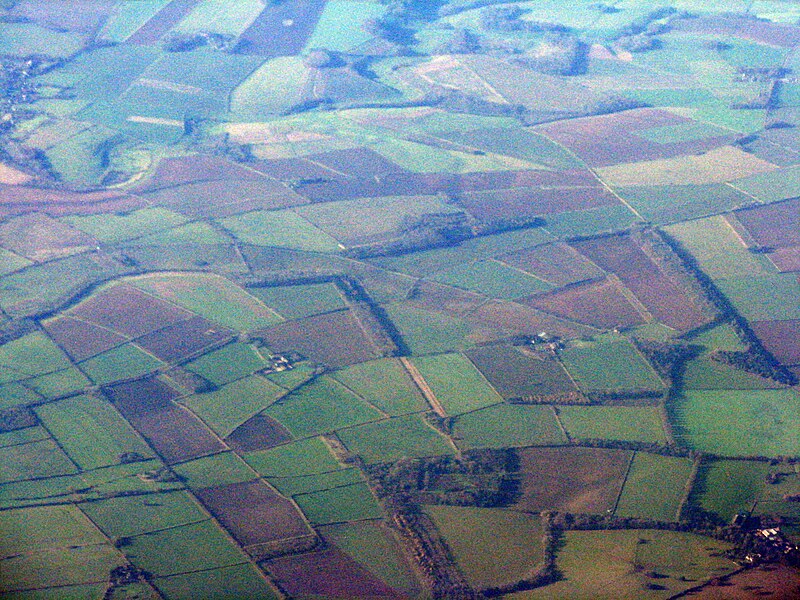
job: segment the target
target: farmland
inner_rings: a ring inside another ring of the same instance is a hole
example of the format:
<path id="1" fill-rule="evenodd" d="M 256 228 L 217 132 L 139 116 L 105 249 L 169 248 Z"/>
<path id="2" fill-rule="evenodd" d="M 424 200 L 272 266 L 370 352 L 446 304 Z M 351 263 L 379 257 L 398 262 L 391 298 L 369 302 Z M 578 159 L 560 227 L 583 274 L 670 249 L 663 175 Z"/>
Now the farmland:
<path id="1" fill-rule="evenodd" d="M 701 597 L 796 596 L 800 444 L 800 84 L 800 3 L 793 1 L 532 2 L 517 0 L 8 0 L 0 2 L 0 580 L 1 598 L 584 598 L 673 598 L 685 592 Z"/>

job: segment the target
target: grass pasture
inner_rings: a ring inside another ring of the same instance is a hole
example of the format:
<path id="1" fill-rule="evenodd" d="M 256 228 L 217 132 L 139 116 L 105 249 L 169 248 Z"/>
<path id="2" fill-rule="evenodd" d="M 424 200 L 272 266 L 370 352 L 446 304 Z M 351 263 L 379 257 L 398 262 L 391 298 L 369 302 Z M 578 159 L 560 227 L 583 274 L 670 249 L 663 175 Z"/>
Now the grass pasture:
<path id="1" fill-rule="evenodd" d="M 144 457 L 154 457 L 152 451 L 144 441 L 130 426 L 110 403 L 93 396 L 81 395 L 40 406 L 36 410 L 37 415 L 76 464 L 86 470 L 118 464 L 123 454 L 134 453 Z"/>
<path id="2" fill-rule="evenodd" d="M 565 533 L 565 544 L 556 556 L 556 563 L 563 576 L 562 581 L 519 595 L 526 600 L 543 600 L 551 598 L 570 598 L 578 600 L 588 600 L 598 598 L 612 598 L 630 600 L 637 598 L 667 598 L 703 581 L 735 570 L 737 565 L 723 556 L 730 544 L 687 533 L 651 530 L 625 530 L 621 531 L 570 531 Z M 663 576 L 654 580 L 665 589 L 658 591 L 647 589 L 653 581 L 647 574 L 653 572 Z"/>
<path id="3" fill-rule="evenodd" d="M 688 459 L 642 453 L 636 453 L 631 464 L 614 515 L 621 517 L 636 517 L 664 521 L 678 521 L 680 504 L 693 468 L 693 462 Z"/>
<path id="4" fill-rule="evenodd" d="M 572 439 L 601 439 L 625 441 L 637 441 L 647 443 L 665 443 L 666 439 L 659 409 L 653 406 L 560 406 L 558 410 L 561 421 Z"/>
<path id="5" fill-rule="evenodd" d="M 447 506 L 427 506 L 424 510 L 433 521 L 453 554 L 455 561 L 464 573 L 469 583 L 477 589 L 493 587 L 516 582 L 523 579 L 543 561 L 542 530 L 540 517 L 503 509 Z"/>
<path id="6" fill-rule="evenodd" d="M 198 374 L 218 386 L 222 386 L 243 378 L 259 370 L 266 368 L 269 364 L 258 348 L 250 344 L 236 342 L 208 353 L 186 365 L 187 369 Z"/>
<path id="7" fill-rule="evenodd" d="M 540 279 L 496 261 L 491 260 L 481 261 L 459 265 L 443 273 L 436 275 L 433 280 L 483 294 L 498 299 L 510 300 L 537 293 L 548 291 L 553 286 Z"/>
<path id="8" fill-rule="evenodd" d="M 678 441 L 692 448 L 725 456 L 765 456 L 794 455 L 800 452 L 800 441 L 795 434 L 800 426 L 800 397 L 795 390 L 788 389 L 772 390 L 685 390 L 669 409 L 671 418 L 679 432 Z"/>
<path id="9" fill-rule="evenodd" d="M 0 346 L 0 380 L 10 381 L 57 371 L 70 367 L 70 361 L 64 354 L 46 335 L 37 332 L 24 336 Z"/>
<path id="10" fill-rule="evenodd" d="M 390 415 L 396 416 L 426 410 L 427 406 L 421 394 L 400 364 L 396 359 L 386 358 L 354 365 L 337 371 L 332 374 L 333 378 L 340 382 L 378 408 Z"/>
<path id="11" fill-rule="evenodd" d="M 66 475 L 77 472 L 75 465 L 63 451 L 50 439 L 49 439 L 0 448 L 0 457 L 2 461 L 0 465 L 0 482 L 5 483 L 40 477 L 53 477 L 59 475 Z"/>
<path id="12" fill-rule="evenodd" d="M 364 476 L 358 468 L 346 468 L 313 475 L 307 475 L 296 477 L 268 478 L 269 483 L 285 496 L 293 496 L 318 492 L 364 482 Z"/>
<path id="13" fill-rule="evenodd" d="M 267 478 L 285 478 L 319 474 L 341 469 L 342 465 L 337 461 L 327 445 L 321 438 L 308 438 L 259 452 L 247 453 L 244 458 L 258 473 Z"/>
<path id="14" fill-rule="evenodd" d="M 263 377 L 257 375 L 247 377 L 226 385 L 214 391 L 194 395 L 181 401 L 206 423 L 221 437 L 226 437 L 250 418 L 274 403 L 276 399 L 283 395 L 286 391 Z"/>
<path id="15" fill-rule="evenodd" d="M 279 113 L 303 102 L 306 94 L 306 86 L 310 79 L 310 71 L 303 63 L 299 57 L 284 56 L 275 58 L 266 62 L 258 68 L 246 79 L 236 87 L 231 94 L 230 111 L 241 120 L 256 120 L 263 119 L 264 113 Z"/>
<path id="16" fill-rule="evenodd" d="M 132 496 L 123 496 L 80 504 L 81 509 L 109 538 L 116 538 L 132 536 L 206 520 L 207 515 L 189 493 L 179 491 L 152 495 Z"/>
<path id="17" fill-rule="evenodd" d="M 333 431 L 337 429 L 356 425 L 379 419 L 383 415 L 354 394 L 344 386 L 333 379 L 323 376 L 293 392 L 268 408 L 264 414 L 273 418 L 283 425 L 297 438 L 302 438 Z"/>
<path id="18" fill-rule="evenodd" d="M 175 303 L 206 318 L 238 331 L 254 329 L 271 325 L 281 320 L 276 314 L 240 287 L 218 275 L 193 273 L 186 274 L 148 275 L 132 280 L 132 284 Z"/>
<path id="19" fill-rule="evenodd" d="M 768 475 L 777 470 L 766 462 L 714 460 L 702 463 L 698 475 L 698 483 L 690 499 L 697 506 L 716 515 L 728 523 L 736 514 L 750 512 L 761 498 L 768 484 L 766 482 Z"/>
<path id="20" fill-rule="evenodd" d="M 266 600 L 271 600 L 279 598 L 278 593 L 260 571 L 255 567 L 249 564 L 242 564 L 229 567 L 156 578 L 151 583 L 169 600 L 191 600 L 200 596 L 222 600 L 238 600 L 244 598 L 262 598 Z"/>
<path id="21" fill-rule="evenodd" d="M 377 3 L 348 0 L 333 0 L 326 3 L 312 34 L 306 42 L 305 48 L 307 51 L 322 48 L 335 51 L 346 52 L 370 40 L 372 36 L 363 28 L 366 21 L 379 18 L 386 12 L 385 7 Z"/>
<path id="22" fill-rule="evenodd" d="M 225 485 L 250 481 L 256 478 L 257 474 L 234 452 L 222 452 L 220 453 L 173 465 L 172 468 L 191 489 L 198 489 L 221 485 Z"/>
<path id="23" fill-rule="evenodd" d="M 257 211 L 234 216 L 221 220 L 222 224 L 234 234 L 237 238 L 246 243 L 262 246 L 274 246 L 306 251 L 331 252 L 339 250 L 339 242 L 295 212 L 290 210 L 282 211 Z"/>
<path id="24" fill-rule="evenodd" d="M 154 371 L 164 365 L 160 360 L 142 350 L 136 345 L 129 343 L 110 350 L 80 363 L 81 368 L 93 382 L 99 385 L 105 385 L 117 381 L 139 377 Z"/>
<path id="25" fill-rule="evenodd" d="M 474 411 L 458 417 L 453 428 L 453 437 L 461 448 L 496 448 L 541 445 L 558 445 L 566 442 L 563 434 L 559 428 L 551 407 L 540 405 L 533 406 L 511 405 L 503 403 L 480 410 Z"/>
<path id="26" fill-rule="evenodd" d="M 299 495 L 294 498 L 302 510 L 313 524 L 318 525 L 356 521 L 381 518 L 384 514 L 366 483 L 357 483 L 350 485 L 322 491 Z"/>
<path id="27" fill-rule="evenodd" d="M 297 285 L 269 287 L 256 287 L 248 288 L 248 292 L 261 300 L 268 306 L 285 318 L 289 319 L 302 318 L 346 308 L 347 306 L 341 294 L 335 284 L 331 283 Z"/>
<path id="28" fill-rule="evenodd" d="M 443 354 L 416 358 L 413 362 L 447 413 L 452 416 L 472 411 L 502 402 L 502 398 L 468 359 L 462 354 Z"/>
<path id="29" fill-rule="evenodd" d="M 338 431 L 338 436 L 351 452 L 358 455 L 368 463 L 394 462 L 403 458 L 413 458 L 449 454 L 455 451 L 442 435 L 425 423 L 423 418 L 417 415 L 406 415 Z"/>
<path id="30" fill-rule="evenodd" d="M 0 527 L 4 533 L 0 548 L 0 555 L 5 558 L 19 553 L 24 553 L 51 548 L 98 544 L 105 542 L 105 537 L 79 509 L 71 504 L 51 507 L 34 507 L 0 512 Z"/>
<path id="31" fill-rule="evenodd" d="M 129 543 L 122 548 L 126 556 L 134 565 L 151 573 L 157 577 L 243 564 L 249 560 L 242 552 L 221 530 L 211 519 L 200 522 L 140 535 L 129 538 Z M 169 548 L 170 552 L 164 552 L 164 548 Z"/>
<path id="32" fill-rule="evenodd" d="M 576 342 L 559 351 L 559 356 L 567 369 L 582 389 L 589 391 L 660 391 L 665 386 L 653 369 L 645 360 L 631 342 L 621 338 L 616 339 L 588 342 Z"/>
<path id="33" fill-rule="evenodd" d="M 114 13 L 106 22 L 98 35 L 99 38 L 117 42 L 123 42 L 166 5 L 170 0 L 141 0 L 134 3 L 126 3 L 117 6 Z"/>
<path id="34" fill-rule="evenodd" d="M 398 330 L 412 355 L 421 355 L 452 351 L 464 349 L 467 345 L 465 338 L 470 334 L 470 326 L 463 321 L 449 315 L 425 309 L 405 303 L 394 303 L 386 306 L 387 314 Z"/>
<path id="35" fill-rule="evenodd" d="M 773 275 L 753 276 L 738 276 L 718 281 L 719 288 L 731 302 L 738 312 L 748 320 L 759 321 L 772 321 L 800 319 L 800 283 L 795 273 L 782 273 Z"/>

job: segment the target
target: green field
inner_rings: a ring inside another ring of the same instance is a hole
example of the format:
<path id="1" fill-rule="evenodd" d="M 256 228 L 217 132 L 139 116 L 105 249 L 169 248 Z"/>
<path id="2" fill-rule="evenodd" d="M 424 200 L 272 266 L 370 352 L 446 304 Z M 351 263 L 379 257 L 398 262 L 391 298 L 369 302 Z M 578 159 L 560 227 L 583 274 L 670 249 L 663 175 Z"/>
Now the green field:
<path id="1" fill-rule="evenodd" d="M 564 444 L 566 440 L 558 426 L 552 408 L 548 406 L 530 406 L 500 404 L 466 414 L 457 418 L 453 430 L 453 435 L 460 447 L 467 448 L 499 448 L 513 446 L 556 445 Z"/>
<path id="2" fill-rule="evenodd" d="M 135 3 L 127 3 L 119 5 L 112 16 L 106 23 L 97 36 L 101 38 L 117 42 L 124 41 L 169 2 L 169 0 L 140 0 Z"/>
<path id="3" fill-rule="evenodd" d="M 269 364 L 262 354 L 263 350 L 258 348 L 251 344 L 241 343 L 233 343 L 208 353 L 186 365 L 187 369 L 196 373 L 218 386 L 222 386 L 246 377 L 259 370 L 266 368 Z"/>
<path id="4" fill-rule="evenodd" d="M 232 5 L 222 0 L 202 0 L 193 9 L 175 28 L 175 31 L 184 32 L 189 34 L 209 31 L 234 37 L 238 37 L 260 13 L 264 7 L 260 0 L 241 0 Z"/>
<path id="5" fill-rule="evenodd" d="M 33 264 L 33 262 L 6 249 L 0 248 L 0 276 L 5 275 Z"/>
<path id="6" fill-rule="evenodd" d="M 231 238 L 221 232 L 211 224 L 203 222 L 192 222 L 174 227 L 165 229 L 139 237 L 133 243 L 138 246 L 164 246 L 190 244 L 210 245 L 231 243 Z"/>
<path id="7" fill-rule="evenodd" d="M 0 529 L 4 532 L 0 545 L 0 556 L 7 557 L 21 553 L 40 551 L 47 548 L 99 544 L 105 542 L 105 537 L 81 512 L 78 508 L 72 505 L 37 507 L 0 512 Z"/>
<path id="8" fill-rule="evenodd" d="M 753 196 L 766 203 L 774 202 L 800 195 L 800 166 L 794 166 L 752 176 L 737 180 L 732 184 L 737 188 Z"/>
<path id="9" fill-rule="evenodd" d="M 727 185 L 721 184 L 703 185 L 660 186 L 646 187 L 622 187 L 615 190 L 639 213 L 648 220 L 661 224 L 668 224 L 704 216 L 733 209 L 747 202 L 748 197 Z M 683 223 L 680 227 L 691 226 L 695 223 Z"/>
<path id="10" fill-rule="evenodd" d="M 360 424 L 378 419 L 383 415 L 336 381 L 328 377 L 323 376 L 293 392 L 268 408 L 264 413 L 280 422 L 296 437 L 301 438 L 328 432 L 341 428 Z"/>
<path id="11" fill-rule="evenodd" d="M 290 209 L 284 211 L 256 211 L 224 219 L 220 222 L 243 242 L 261 246 L 275 246 L 307 251 L 332 252 L 339 249 L 339 242 Z"/>
<path id="12" fill-rule="evenodd" d="M 690 252 L 704 272 L 713 278 L 724 278 L 748 275 L 753 276 L 774 272 L 774 267 L 770 268 L 767 260 L 763 257 L 750 253 L 723 217 L 711 217 L 674 225 L 665 228 L 668 234 Z"/>
<path id="13" fill-rule="evenodd" d="M 303 101 L 310 71 L 298 57 L 278 57 L 266 62 L 256 70 L 231 93 L 230 110 L 238 118 L 244 120 L 263 120 L 263 115 L 287 110 Z"/>
<path id="14" fill-rule="evenodd" d="M 93 382 L 99 385 L 106 385 L 116 381 L 136 378 L 159 369 L 164 363 L 132 343 L 128 343 L 98 355 L 79 364 L 81 368 Z"/>
<path id="15" fill-rule="evenodd" d="M 630 209 L 623 205 L 615 205 L 606 207 L 586 210 L 564 212 L 553 215 L 548 215 L 546 219 L 545 230 L 555 237 L 561 239 L 592 235 L 612 231 L 617 231 L 628 227 L 640 220 Z"/>
<path id="16" fill-rule="evenodd" d="M 243 598 L 261 598 L 268 600 L 280 598 L 278 594 L 261 572 L 254 566 L 247 564 L 242 564 L 229 567 L 156 578 L 152 583 L 168 600 L 191 600 L 200 596 L 222 600 L 239 600 Z"/>
<path id="17" fill-rule="evenodd" d="M 387 358 L 354 365 L 335 372 L 332 377 L 386 413 L 395 416 L 415 412 L 420 412 L 426 409 L 427 405 L 419 391 L 397 360 Z"/>
<path id="18" fill-rule="evenodd" d="M 418 415 L 407 415 L 343 430 L 337 434 L 351 452 L 357 454 L 368 463 L 392 462 L 402 459 L 447 454 L 451 454 L 455 451 L 447 442 L 445 438 L 430 426 Z"/>
<path id="19" fill-rule="evenodd" d="M 267 287 L 254 287 L 248 288 L 248 292 L 261 300 L 268 306 L 287 319 L 297 319 L 342 309 L 348 308 L 335 283 L 314 284 Z"/>
<path id="20" fill-rule="evenodd" d="M 372 36 L 364 29 L 364 24 L 367 20 L 380 18 L 386 11 L 385 7 L 377 3 L 348 0 L 334 0 L 327 2 L 313 33 L 305 45 L 307 50 L 322 48 L 330 50 L 345 52 L 352 49 L 370 40 Z"/>
<path id="21" fill-rule="evenodd" d="M 307 475 L 296 477 L 272 477 L 268 479 L 269 483 L 286 496 L 292 496 L 317 492 L 350 485 L 364 481 L 364 477 L 358 468 L 347 468 L 314 475 Z"/>
<path id="22" fill-rule="evenodd" d="M 0 43 L 0 53 L 25 57 L 36 54 L 54 58 L 65 58 L 79 51 L 85 45 L 81 35 L 66 31 L 58 31 L 53 29 L 42 27 L 35 23 L 22 23 L 5 23 L 3 28 L 4 34 Z"/>
<path id="23" fill-rule="evenodd" d="M 410 350 L 413 356 L 460 350 L 467 346 L 466 338 L 470 332 L 470 327 L 463 321 L 449 315 L 424 309 L 404 303 L 394 303 L 385 307 L 387 314 L 399 332 L 404 342 Z"/>
<path id="24" fill-rule="evenodd" d="M 445 506 L 427 506 L 424 511 L 431 517 L 451 551 L 456 562 L 466 576 L 468 582 L 478 590 L 515 582 L 525 578 L 543 561 L 542 529 L 540 517 L 503 509 Z"/>
<path id="25" fill-rule="evenodd" d="M 94 396 L 82 395 L 40 406 L 36 410 L 37 415 L 67 453 L 82 469 L 88 470 L 120 463 L 123 454 L 132 453 L 144 457 L 154 457 L 152 450 L 111 404 Z"/>
<path id="26" fill-rule="evenodd" d="M 666 439 L 659 408 L 651 406 L 636 407 L 624 406 L 560 406 L 558 410 L 561 421 L 573 439 L 604 439 L 624 441 L 638 441 L 648 443 L 665 443 Z"/>
<path id="27" fill-rule="evenodd" d="M 198 489 L 220 485 L 225 485 L 250 481 L 256 479 L 257 475 L 235 452 L 224 452 L 217 454 L 197 459 L 172 466 L 173 470 L 189 488 Z"/>
<path id="28" fill-rule="evenodd" d="M 322 536 L 391 586 L 412 597 L 416 597 L 420 593 L 419 584 L 393 533 L 380 522 L 368 521 L 344 524 L 325 526 L 320 529 Z"/>
<path id="29" fill-rule="evenodd" d="M 261 376 L 253 375 L 224 386 L 214 391 L 194 395 L 182 400 L 184 404 L 205 422 L 221 437 L 226 437 L 239 426 L 253 416 L 269 406 L 278 398 L 284 394 L 285 390 Z"/>
<path id="30" fill-rule="evenodd" d="M 309 438 L 263 451 L 248 453 L 244 459 L 259 473 L 265 477 L 296 477 L 323 473 L 343 468 L 341 464 L 337 461 L 323 440 L 319 438 Z"/>
<path id="31" fill-rule="evenodd" d="M 792 272 L 772 275 L 754 276 L 739 276 L 717 281 L 720 289 L 742 316 L 749 320 L 787 320 L 800 318 L 800 282 Z"/>
<path id="32" fill-rule="evenodd" d="M 677 521 L 679 517 L 678 513 L 688 480 L 692 472 L 693 464 L 691 460 L 653 454 L 635 453 L 616 507 L 615 515 L 622 517 L 636 517 L 664 521 Z"/>
<path id="33" fill-rule="evenodd" d="M 452 416 L 472 411 L 502 402 L 502 398 L 468 359 L 463 354 L 443 354 L 439 355 L 415 358 L 413 362 L 448 414 Z"/>
<path id="34" fill-rule="evenodd" d="M 160 494 L 111 498 L 104 500 L 82 503 L 80 508 L 109 538 L 127 537 L 175 527 L 206 520 L 208 516 L 188 492 L 171 492 Z"/>
<path id="35" fill-rule="evenodd" d="M 26 384 L 40 394 L 47 398 L 55 398 L 68 395 L 84 389 L 91 383 L 82 372 L 72 366 L 71 368 L 39 376 L 34 379 L 26 381 Z"/>
<path id="36" fill-rule="evenodd" d="M 436 275 L 433 280 L 450 285 L 481 293 L 494 298 L 509 300 L 551 290 L 552 286 L 542 280 L 516 269 L 507 266 L 497 261 L 488 260 L 459 265 L 443 273 Z"/>
<path id="37" fill-rule="evenodd" d="M 0 386 L 0 408 L 10 408 L 18 406 L 34 404 L 42 398 L 26 386 L 18 382 L 12 382 Z"/>
<path id="38" fill-rule="evenodd" d="M 653 369 L 644 359 L 632 343 L 624 339 L 613 339 L 609 341 L 576 342 L 559 351 L 559 355 L 564 365 L 583 390 L 590 391 L 657 391 L 663 389 L 664 385 Z"/>
<path id="39" fill-rule="evenodd" d="M 46 335 L 37 332 L 29 334 L 0 346 L 0 382 L 12 381 L 46 373 L 50 373 L 67 368 L 71 364 L 65 354 Z"/>
<path id="40" fill-rule="evenodd" d="M 800 397 L 793 389 L 778 390 L 685 390 L 670 408 L 671 418 L 680 430 L 679 441 L 692 448 L 725 456 L 763 456 L 794 455 L 800 453 L 800 439 L 796 434 L 800 425 Z"/>
<path id="41" fill-rule="evenodd" d="M 322 491 L 299 495 L 294 498 L 303 512 L 313 524 L 317 525 L 374 519 L 380 518 L 384 515 L 366 483 L 357 483 L 350 485 Z"/>
<path id="42" fill-rule="evenodd" d="M 565 533 L 565 544 L 556 554 L 556 564 L 563 577 L 560 582 L 517 595 L 524 600 L 543 600 L 553 598 L 568 598 L 578 600 L 591 600 L 597 598 L 610 598 L 630 600 L 638 598 L 667 598 L 703 581 L 736 570 L 736 564 L 723 556 L 724 551 L 730 548 L 729 544 L 693 534 L 652 530 L 624 530 L 620 531 L 570 531 Z M 648 575 L 653 573 L 660 575 L 655 581 L 665 589 L 651 591 L 647 586 L 654 581 Z"/>
<path id="43" fill-rule="evenodd" d="M 155 576 L 164 576 L 236 565 L 247 562 L 247 556 L 222 531 L 212 520 L 206 520 L 196 523 L 131 537 L 122 549 L 125 555 L 134 565 L 151 573 Z M 164 548 L 169 548 L 170 552 L 164 552 Z"/>
<path id="44" fill-rule="evenodd" d="M 687 363 L 683 376 L 682 384 L 685 389 L 700 390 L 738 390 L 761 389 L 771 389 L 784 387 L 775 382 L 724 364 L 709 358 L 698 358 Z"/>
<path id="45" fill-rule="evenodd" d="M 715 460 L 703 463 L 698 473 L 698 493 L 693 494 L 691 501 L 701 508 L 714 514 L 728 523 L 736 514 L 750 512 L 761 497 L 768 485 L 766 481 L 768 474 L 777 470 L 765 462 Z"/>
<path id="46" fill-rule="evenodd" d="M 270 326 L 283 320 L 261 302 L 230 281 L 217 275 L 193 273 L 189 274 L 146 275 L 129 281 L 135 286 L 158 295 L 202 316 L 236 330 L 247 330 Z"/>

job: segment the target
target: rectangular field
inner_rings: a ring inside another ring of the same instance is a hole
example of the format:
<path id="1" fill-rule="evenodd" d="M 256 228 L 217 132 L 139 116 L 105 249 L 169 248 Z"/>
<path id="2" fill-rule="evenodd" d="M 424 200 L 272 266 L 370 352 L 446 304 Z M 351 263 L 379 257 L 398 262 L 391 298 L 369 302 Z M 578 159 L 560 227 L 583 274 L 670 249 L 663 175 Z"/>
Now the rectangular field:
<path id="1" fill-rule="evenodd" d="M 527 406 L 499 404 L 485 409 L 474 411 L 458 417 L 453 428 L 453 437 L 459 446 L 466 449 L 477 448 L 492 448 L 560 445 L 567 442 L 560 429 L 550 406 Z"/>
<path id="2" fill-rule="evenodd" d="M 420 357 L 413 360 L 414 364 L 448 414 L 452 416 L 497 404 L 502 402 L 502 398 L 468 359 L 463 354 L 443 354 L 432 356 Z"/>
<path id="3" fill-rule="evenodd" d="M 413 458 L 449 454 L 455 451 L 441 434 L 425 423 L 419 415 L 407 415 L 343 430 L 337 435 L 349 450 L 358 455 L 368 463 L 394 462 L 403 458 Z"/>
<path id="4" fill-rule="evenodd" d="M 584 390 L 593 391 L 658 391 L 664 389 L 664 384 L 633 344 L 625 339 L 619 338 L 606 341 L 582 342 L 573 343 L 559 352 L 559 356 L 570 373 Z"/>
<path id="5" fill-rule="evenodd" d="M 653 406 L 634 407 L 630 406 L 561 406 L 558 410 L 562 423 L 573 439 L 600 439 L 626 441 L 637 441 L 647 443 L 666 443 L 666 438 L 659 409 Z"/>
<path id="6" fill-rule="evenodd" d="M 692 460 L 644 453 L 636 453 L 630 466 L 615 512 L 616 517 L 636 517 L 664 521 L 678 521 L 678 510 L 693 468 Z"/>

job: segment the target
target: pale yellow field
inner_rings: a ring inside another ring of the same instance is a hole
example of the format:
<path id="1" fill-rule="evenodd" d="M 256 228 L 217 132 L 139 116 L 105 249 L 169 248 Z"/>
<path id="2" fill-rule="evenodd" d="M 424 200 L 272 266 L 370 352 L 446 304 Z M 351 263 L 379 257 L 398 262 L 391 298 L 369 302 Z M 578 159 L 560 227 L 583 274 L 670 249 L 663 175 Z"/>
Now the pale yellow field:
<path id="1" fill-rule="evenodd" d="M 775 170 L 776 166 L 733 146 L 724 146 L 699 155 L 690 155 L 673 158 L 629 163 L 600 168 L 595 171 L 607 184 L 614 186 L 642 186 L 702 184 L 721 183 L 759 173 Z"/>

